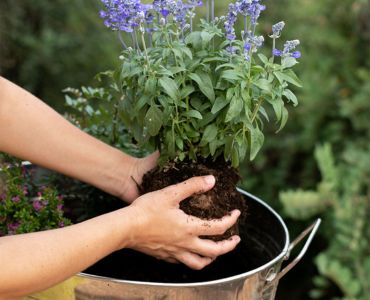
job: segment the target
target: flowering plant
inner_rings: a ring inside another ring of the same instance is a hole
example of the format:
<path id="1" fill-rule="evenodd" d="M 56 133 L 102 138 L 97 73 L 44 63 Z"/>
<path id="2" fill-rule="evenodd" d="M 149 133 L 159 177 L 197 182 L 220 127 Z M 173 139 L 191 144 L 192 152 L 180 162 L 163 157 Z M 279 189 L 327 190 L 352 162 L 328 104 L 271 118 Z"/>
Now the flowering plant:
<path id="1" fill-rule="evenodd" d="M 0 236 L 24 233 L 33 232 L 66 226 L 70 224 L 70 220 L 63 216 L 63 199 L 54 188 L 49 185 L 39 188 L 32 184 L 29 172 L 19 163 L 14 162 L 11 164 L 4 164 L 0 170 L 1 179 L 0 186 Z"/>
<path id="2" fill-rule="evenodd" d="M 214 1 L 206 1 L 207 18 L 200 21 L 200 28 L 195 31 L 193 23 L 196 8 L 202 5 L 202 1 L 154 0 L 152 4 L 143 4 L 138 0 L 102 0 L 104 8 L 100 13 L 106 26 L 117 32 L 124 48 L 121 57 L 122 62 L 116 71 L 109 73 L 115 81 L 111 87 L 120 99 L 119 115 L 138 143 L 144 146 L 148 144 L 160 149 L 162 161 L 188 159 L 195 161 L 200 157 L 217 159 L 220 155 L 236 168 L 248 153 L 251 160 L 256 156 L 264 141 L 263 128 L 264 122 L 269 120 L 268 105 L 272 108 L 278 122 L 280 122 L 279 131 L 285 124 L 289 115 L 284 102 L 291 102 L 297 106 L 297 99 L 289 85 L 302 86 L 292 69 L 301 53 L 295 49 L 299 44 L 299 40 L 287 41 L 281 51 L 276 46 L 284 26 L 284 22 L 280 22 L 273 26 L 270 37 L 273 43 L 270 59 L 260 52 L 265 37 L 257 35 L 257 25 L 261 13 L 266 7 L 257 0 L 240 0 L 230 4 L 227 15 L 222 17 L 214 17 Z M 244 19 L 244 30 L 238 35 L 234 27 L 239 16 Z"/>

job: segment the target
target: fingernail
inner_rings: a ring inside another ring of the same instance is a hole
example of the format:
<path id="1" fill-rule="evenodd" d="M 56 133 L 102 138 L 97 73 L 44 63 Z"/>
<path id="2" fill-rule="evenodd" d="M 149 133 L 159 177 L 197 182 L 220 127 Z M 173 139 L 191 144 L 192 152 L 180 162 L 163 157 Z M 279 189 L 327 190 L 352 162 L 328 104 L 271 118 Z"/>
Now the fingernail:
<path id="1" fill-rule="evenodd" d="M 213 186 L 215 183 L 215 177 L 212 175 L 208 175 L 210 176 L 205 176 L 205 182 L 208 184 L 206 185 Z"/>
<path id="2" fill-rule="evenodd" d="M 234 214 L 238 217 L 239 217 L 241 213 L 239 209 L 238 211 L 237 209 L 233 211 L 233 215 Z"/>
<path id="3" fill-rule="evenodd" d="M 241 240 L 242 239 L 238 236 L 236 236 L 235 239 L 236 243 L 239 243 Z"/>

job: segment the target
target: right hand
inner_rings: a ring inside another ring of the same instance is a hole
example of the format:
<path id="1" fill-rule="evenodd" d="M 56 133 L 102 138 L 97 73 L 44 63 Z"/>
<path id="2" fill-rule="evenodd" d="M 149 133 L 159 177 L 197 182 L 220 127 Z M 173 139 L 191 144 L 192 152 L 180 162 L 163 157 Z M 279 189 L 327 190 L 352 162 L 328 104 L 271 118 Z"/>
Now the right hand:
<path id="1" fill-rule="evenodd" d="M 198 236 L 217 235 L 222 234 L 236 222 L 240 214 L 238 210 L 232 212 L 228 215 L 218 220 L 204 220 L 185 214 L 179 207 L 180 202 L 190 196 L 196 193 L 203 193 L 213 188 L 215 181 L 214 176 L 204 176 L 202 177 L 195 177 L 181 183 L 141 196 L 130 205 L 131 215 L 135 222 L 134 229 L 128 247 L 166 261 L 175 263 L 179 262 L 183 263 L 191 268 L 199 270 L 209 264 L 217 257 L 234 249 L 241 239 L 236 235 L 227 240 L 217 242 L 201 238 Z"/>

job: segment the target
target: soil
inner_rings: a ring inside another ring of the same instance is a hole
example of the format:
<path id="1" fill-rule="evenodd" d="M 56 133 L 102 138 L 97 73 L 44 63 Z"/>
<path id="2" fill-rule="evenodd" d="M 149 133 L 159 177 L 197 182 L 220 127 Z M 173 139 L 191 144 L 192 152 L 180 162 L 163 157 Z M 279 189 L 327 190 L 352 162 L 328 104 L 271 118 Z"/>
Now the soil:
<path id="1" fill-rule="evenodd" d="M 239 209 L 242 213 L 239 222 L 243 222 L 247 209 L 245 202 L 242 196 L 236 189 L 236 185 L 240 179 L 238 171 L 222 160 L 213 161 L 209 160 L 203 160 L 196 163 L 187 161 L 178 163 L 170 163 L 162 168 L 157 168 L 144 175 L 142 184 L 140 188 L 141 193 L 143 194 L 161 189 L 170 185 L 176 184 L 195 176 L 212 175 L 216 178 L 216 183 L 214 188 L 206 193 L 193 195 L 180 203 L 180 208 L 187 214 L 206 220 L 219 219 L 227 215 L 234 209 Z M 227 239 L 234 235 L 239 234 L 238 226 L 237 224 L 228 230 L 222 235 L 204 237 L 217 241 Z"/>

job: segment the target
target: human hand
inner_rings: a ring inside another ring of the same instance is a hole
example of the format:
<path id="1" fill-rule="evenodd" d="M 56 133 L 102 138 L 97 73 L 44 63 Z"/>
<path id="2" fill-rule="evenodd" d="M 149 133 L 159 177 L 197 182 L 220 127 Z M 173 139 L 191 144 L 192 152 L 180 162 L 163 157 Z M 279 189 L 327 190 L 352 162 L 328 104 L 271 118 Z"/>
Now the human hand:
<path id="1" fill-rule="evenodd" d="M 140 196 L 139 191 L 137 185 L 142 183 L 142 179 L 145 173 L 151 170 L 157 166 L 157 161 L 159 157 L 159 152 L 157 151 L 146 157 L 138 159 L 135 159 L 130 170 L 130 178 L 127 178 L 125 183 L 124 190 L 121 197 L 128 203 L 132 203 L 136 198 Z"/>
<path id="2" fill-rule="evenodd" d="M 241 239 L 236 235 L 227 240 L 216 242 L 211 240 L 201 239 L 200 236 L 218 235 L 222 234 L 236 222 L 240 214 L 238 210 L 233 211 L 230 215 L 224 217 L 218 220 L 203 220 L 186 214 L 178 208 L 180 202 L 193 194 L 206 192 L 214 186 L 215 180 L 213 176 L 205 176 L 203 177 L 195 177 L 183 182 L 158 191 L 146 194 L 140 197 L 129 206 L 131 216 L 135 219 L 135 223 L 131 238 L 126 247 L 131 248 L 163 260 L 174 263 L 181 262 L 193 269 L 201 269 L 212 262 L 215 258 L 234 249 Z"/>

